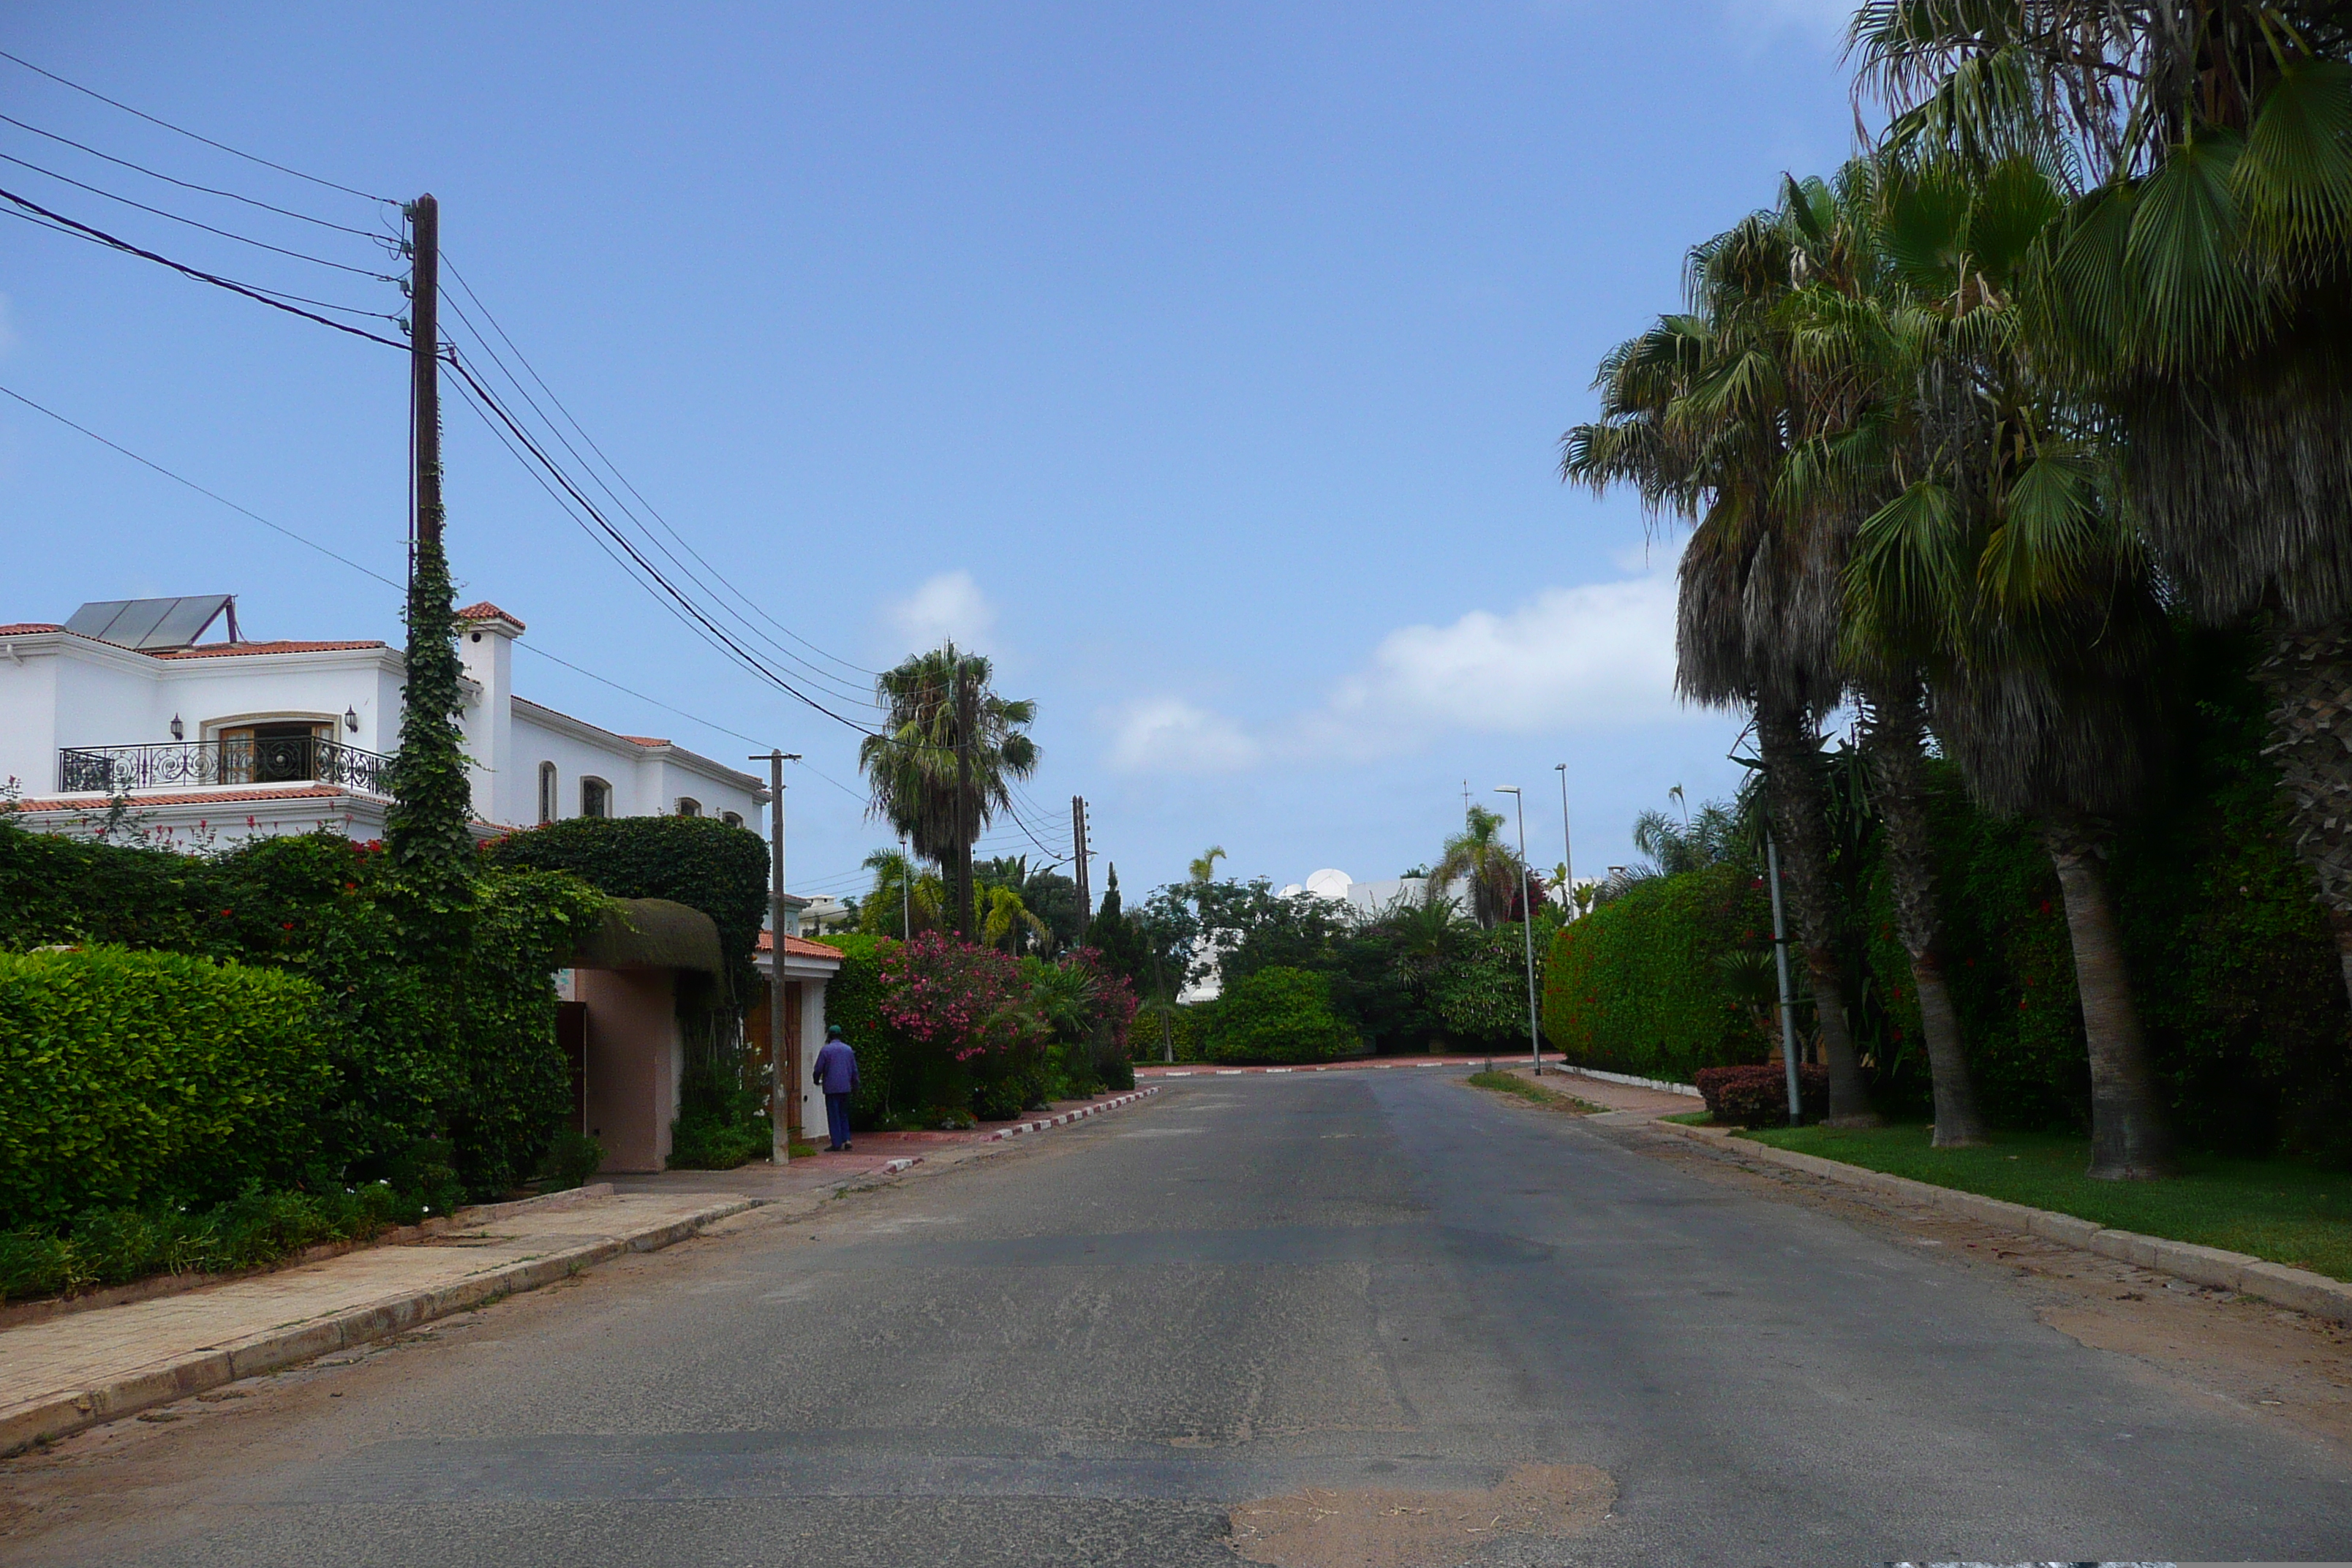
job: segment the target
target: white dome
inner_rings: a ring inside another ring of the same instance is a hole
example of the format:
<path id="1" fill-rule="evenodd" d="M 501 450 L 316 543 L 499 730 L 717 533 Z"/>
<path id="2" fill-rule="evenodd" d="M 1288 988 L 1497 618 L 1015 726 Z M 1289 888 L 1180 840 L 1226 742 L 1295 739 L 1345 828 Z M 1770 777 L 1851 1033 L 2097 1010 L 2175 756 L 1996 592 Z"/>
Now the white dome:
<path id="1" fill-rule="evenodd" d="M 1325 868 L 1313 872 L 1306 879 L 1306 889 L 1326 900 L 1345 900 L 1354 881 L 1347 873 L 1335 868 Z"/>

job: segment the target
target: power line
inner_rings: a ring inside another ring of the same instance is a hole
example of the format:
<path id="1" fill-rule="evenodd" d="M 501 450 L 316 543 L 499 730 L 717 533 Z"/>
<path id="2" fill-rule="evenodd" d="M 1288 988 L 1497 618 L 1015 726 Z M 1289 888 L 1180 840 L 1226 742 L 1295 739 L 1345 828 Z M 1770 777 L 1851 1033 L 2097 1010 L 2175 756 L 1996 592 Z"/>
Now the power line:
<path id="1" fill-rule="evenodd" d="M 733 584 L 685 538 L 620 470 L 547 384 L 486 304 L 445 253 L 442 258 L 455 280 L 516 360 L 610 474 L 661 527 L 682 548 L 729 593 L 759 617 L 803 647 L 856 676 L 870 680 L 880 673 L 834 656 L 774 618 Z M 455 300 L 450 301 L 454 310 L 474 334 L 489 355 L 562 443 L 585 468 L 586 461 L 555 426 L 500 357 Z M 618 506 L 634 518 L 635 513 L 600 478 L 595 481 Z M 809 665 L 806 660 L 779 647 L 778 651 L 808 668 L 814 676 L 839 681 Z M 663 546 L 663 552 L 675 562 L 677 558 Z M 680 569 L 691 574 L 691 570 L 679 561 Z M 864 699 L 870 705 L 875 705 L 870 698 Z"/>
<path id="2" fill-rule="evenodd" d="M 0 58 L 135 117 L 232 155 L 299 179 L 366 200 L 394 206 L 400 205 L 390 198 L 373 195 L 259 157 L 153 116 L 48 70 L 5 50 L 0 50 Z"/>
<path id="3" fill-rule="evenodd" d="M 168 174 L 2 113 L 0 121 L 104 161 L 178 187 L 236 202 L 287 217 L 381 243 L 387 237 L 381 232 L 356 228 L 233 192 L 200 184 Z"/>
<path id="4" fill-rule="evenodd" d="M 404 591 L 404 584 L 293 530 L 288 528 L 105 437 L 11 388 L 0 384 L 1 394 L 149 469 L 272 531 L 393 589 Z M 600 684 L 720 733 L 755 744 L 762 743 L 757 739 L 629 688 L 533 645 L 517 643 L 522 650 L 562 666 Z"/>
<path id="5" fill-rule="evenodd" d="M 593 484 L 601 490 L 621 515 L 636 523 L 640 532 L 644 533 L 653 548 L 668 559 L 690 583 L 707 594 L 712 592 L 710 586 L 647 530 L 625 500 L 603 479 L 572 445 L 562 430 L 540 405 L 530 390 L 512 371 L 457 300 L 450 299 L 448 302 L 457 319 L 483 349 L 489 362 L 502 373 L 532 413 L 537 415 L 541 423 L 552 436 L 554 439 L 587 473 L 587 482 Z M 806 659 L 778 644 L 747 621 L 739 614 L 720 604 L 713 607 L 718 613 L 724 614 L 743 626 L 750 635 L 806 671 L 806 678 L 824 683 L 830 689 L 825 695 L 832 700 L 846 705 L 853 705 L 871 709 L 878 713 L 882 709 L 866 689 L 856 688 L 838 689 L 845 684 L 837 677 L 812 664 Z M 593 448 L 593 444 L 583 430 L 582 437 Z M 635 493 L 623 478 L 622 484 Z M 551 392 L 547 395 L 552 402 L 554 397 Z M 573 428 L 578 429 L 577 422 L 573 421 Z M 477 309 L 481 308 L 477 298 Z M 612 468 L 607 458 L 606 468 Z M 688 553 L 694 553 L 688 545 Z"/>
<path id="6" fill-rule="evenodd" d="M 395 283 L 400 280 L 381 273 L 256 239 L 126 197 L 7 153 L 0 153 L 0 160 L 117 203 L 226 238 L 283 256 L 387 283 Z"/>
<path id="7" fill-rule="evenodd" d="M 459 357 L 452 353 L 445 356 L 474 399 L 494 415 L 536 462 L 656 585 L 699 625 L 716 637 L 739 662 L 810 708 L 862 734 L 873 734 L 869 728 L 835 711 L 806 694 L 752 654 L 710 619 L 702 608 L 673 584 L 595 507 L 562 468 L 550 458 L 490 390 L 486 388 Z"/>
<path id="8" fill-rule="evenodd" d="M 411 345 L 290 304 L 258 287 L 246 285 L 173 260 L 125 241 L 110 234 L 54 212 L 15 193 L 0 188 L 0 197 L 80 237 L 163 266 L 191 278 L 241 295 L 272 308 L 383 345 L 407 352 Z M 352 314 L 369 315 L 373 313 L 352 310 Z"/>

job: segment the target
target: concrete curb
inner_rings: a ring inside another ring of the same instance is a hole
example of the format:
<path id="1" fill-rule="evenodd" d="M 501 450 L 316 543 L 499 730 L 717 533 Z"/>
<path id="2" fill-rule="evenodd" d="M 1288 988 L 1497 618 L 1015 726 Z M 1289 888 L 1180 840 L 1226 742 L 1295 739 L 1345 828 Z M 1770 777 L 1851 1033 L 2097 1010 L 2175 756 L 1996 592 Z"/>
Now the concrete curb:
<path id="1" fill-rule="evenodd" d="M 1041 1132 L 1061 1125 L 1126 1106 L 1161 1092 L 1157 1086 L 1139 1089 L 1102 1102 L 1092 1104 L 1046 1119 L 1017 1124 L 998 1131 L 977 1142 L 983 1143 L 996 1142 L 1028 1134 Z"/>
<path id="2" fill-rule="evenodd" d="M 1703 1099 L 1696 1086 L 1693 1085 L 1562 1064 L 1552 1070 L 1633 1087 L 1638 1087 L 1697 1099 Z"/>
<path id="3" fill-rule="evenodd" d="M 2236 1252 L 2105 1227 L 2075 1216 L 1957 1190 L 1747 1140 L 1736 1142 L 1724 1131 L 1655 1121 L 1649 1123 L 1661 1131 L 1847 1184 L 1868 1188 L 2150 1270 L 2171 1274 L 2192 1282 L 2252 1296 L 2314 1315 L 2352 1324 L 2352 1284 Z"/>
<path id="4" fill-rule="evenodd" d="M 576 1270 L 631 1251 L 655 1251 L 693 1236 L 703 1226 L 760 1205 L 760 1199 L 726 1200 L 662 1225 L 508 1265 L 449 1285 L 404 1293 L 326 1317 L 273 1327 L 97 1386 L 41 1396 L 0 1410 L 0 1458 L 9 1457 L 44 1439 L 54 1439 L 228 1383 L 278 1370 L 335 1351 L 357 1347 L 509 1294 L 532 1289 L 569 1277 Z M 520 1205 L 488 1205 L 494 1211 Z"/>

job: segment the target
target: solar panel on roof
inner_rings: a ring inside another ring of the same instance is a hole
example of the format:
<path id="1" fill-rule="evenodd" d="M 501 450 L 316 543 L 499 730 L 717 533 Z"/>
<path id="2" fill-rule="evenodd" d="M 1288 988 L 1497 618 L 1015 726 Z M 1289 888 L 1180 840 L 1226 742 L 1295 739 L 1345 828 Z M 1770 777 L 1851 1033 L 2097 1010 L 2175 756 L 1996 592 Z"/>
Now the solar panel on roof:
<path id="1" fill-rule="evenodd" d="M 83 605 L 67 623 L 66 630 L 126 648 L 150 651 L 192 647 L 212 623 L 226 612 L 232 640 L 236 636 L 233 595 L 215 595 L 139 600 L 94 602 Z"/>

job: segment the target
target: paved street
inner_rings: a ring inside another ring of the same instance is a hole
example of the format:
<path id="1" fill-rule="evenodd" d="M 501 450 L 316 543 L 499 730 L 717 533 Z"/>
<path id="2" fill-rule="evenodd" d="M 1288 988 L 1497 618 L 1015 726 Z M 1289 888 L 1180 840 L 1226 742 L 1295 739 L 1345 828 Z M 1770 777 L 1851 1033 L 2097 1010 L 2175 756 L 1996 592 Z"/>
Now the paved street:
<path id="1" fill-rule="evenodd" d="M 254 1384 L 251 1398 L 189 1405 L 184 1421 L 116 1426 L 0 1468 L 0 1554 L 12 1563 L 497 1565 L 1060 1563 L 1863 1563 L 1900 1557 L 2311 1559 L 2352 1556 L 2352 1469 L 2341 1447 L 2046 1326 L 2014 1274 L 1626 1147 L 1632 1132 L 1502 1100 L 1431 1070 L 1171 1081 L 1158 1100 L 939 1176 L 850 1197 L 797 1223 L 744 1215 L 721 1234 L 499 1304 L 416 1343 Z"/>

